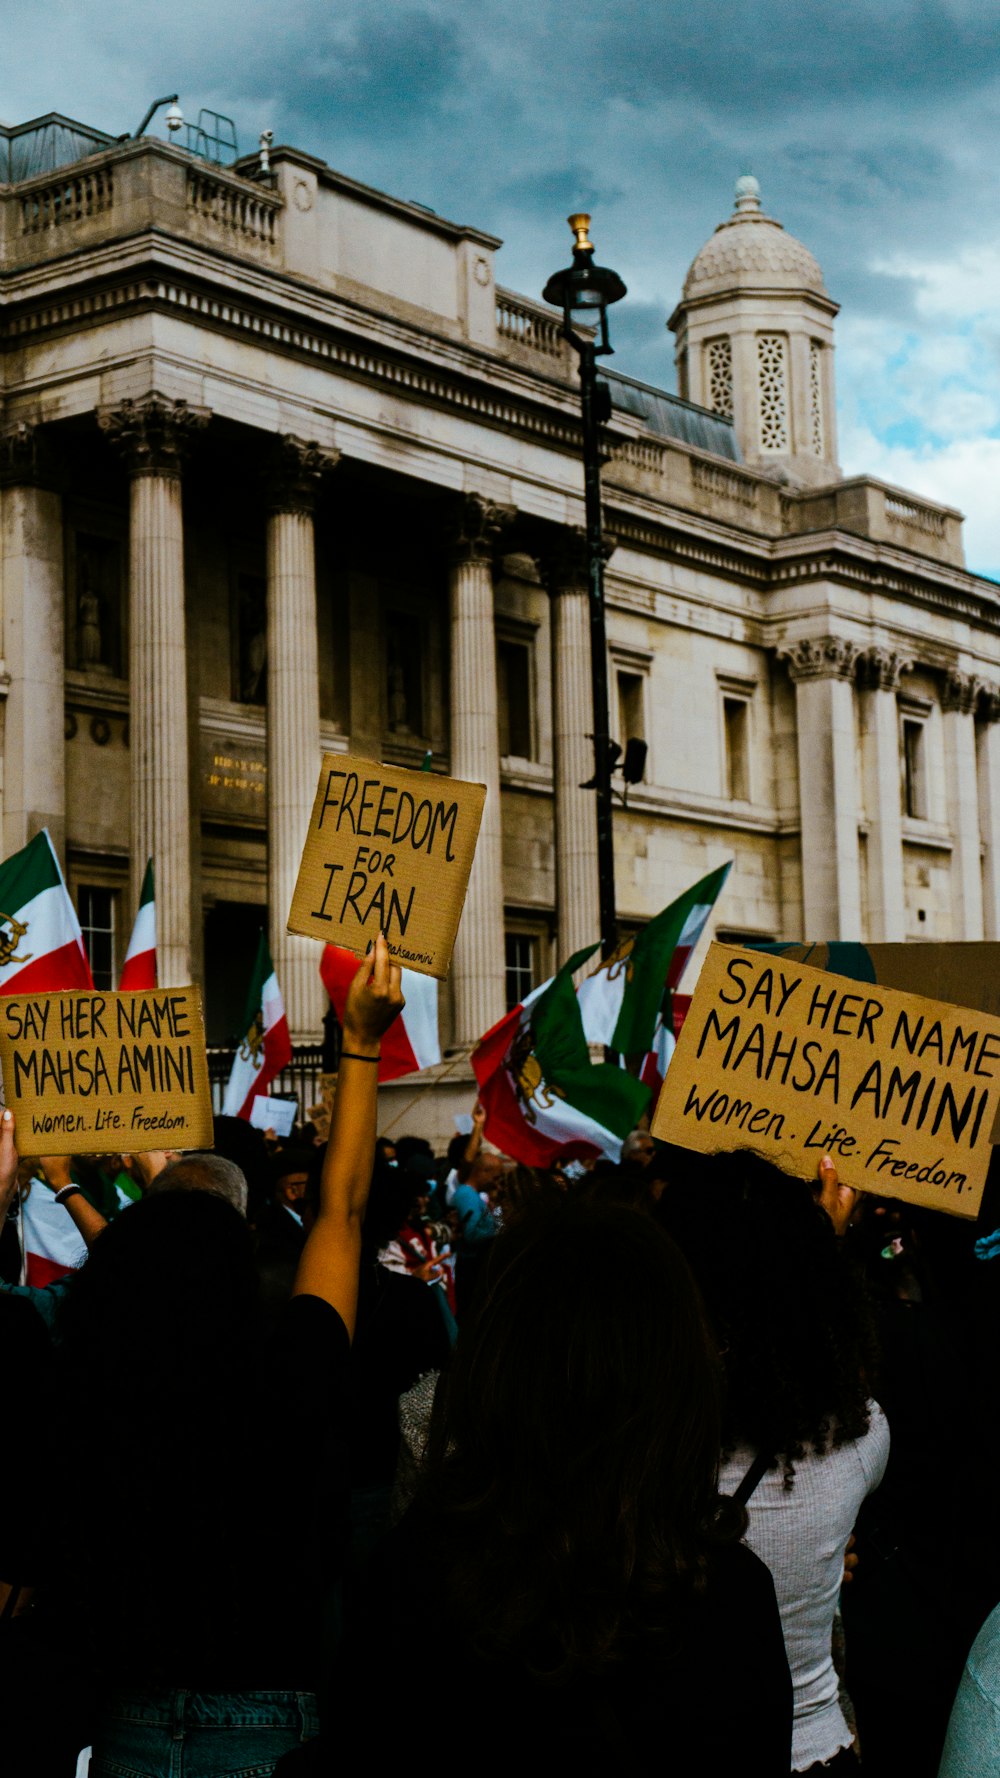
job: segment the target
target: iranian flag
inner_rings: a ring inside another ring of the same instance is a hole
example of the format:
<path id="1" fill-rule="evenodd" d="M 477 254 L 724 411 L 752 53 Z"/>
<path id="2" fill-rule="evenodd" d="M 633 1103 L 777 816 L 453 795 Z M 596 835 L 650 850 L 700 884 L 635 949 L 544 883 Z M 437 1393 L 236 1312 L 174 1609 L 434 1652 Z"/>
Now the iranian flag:
<path id="1" fill-rule="evenodd" d="M 88 989 L 94 987 L 79 922 L 71 900 L 47 829 L 43 829 L 34 839 L 0 865 L 0 994 L 31 994 L 67 989 Z"/>
<path id="2" fill-rule="evenodd" d="M 402 1012 L 383 1035 L 378 1070 L 379 1084 L 434 1066 L 441 1061 L 438 1021 L 438 984 L 435 978 L 402 968 L 401 983 L 405 1001 Z M 320 973 L 338 1020 L 343 1024 L 348 989 L 360 965 L 361 958 L 341 947 L 326 945 L 320 959 Z"/>
<path id="3" fill-rule="evenodd" d="M 153 861 L 149 858 L 143 881 L 138 909 L 120 979 L 119 988 L 126 991 L 137 991 L 156 988 L 157 984 L 156 943 L 156 922 Z"/>
<path id="4" fill-rule="evenodd" d="M 87 1248 L 66 1209 L 57 1203 L 53 1194 L 42 1180 L 34 1178 L 27 1196 L 21 1199 L 21 1226 L 24 1260 L 24 1283 L 35 1288 L 43 1288 L 68 1273 L 81 1267 L 87 1258 Z"/>
<path id="5" fill-rule="evenodd" d="M 262 930 L 243 1025 L 243 1037 L 235 1056 L 222 1107 L 222 1114 L 249 1120 L 253 1098 L 267 1092 L 272 1081 L 291 1060 L 292 1053 L 289 1030 L 283 1001 L 265 935 Z"/>
<path id="6" fill-rule="evenodd" d="M 619 947 L 616 953 L 580 984 L 578 995 L 587 1041 L 602 1044 L 624 1056 L 656 1055 L 662 1062 L 661 1079 L 674 1044 L 671 998 L 730 871 L 731 861 L 701 880 Z"/>
<path id="7" fill-rule="evenodd" d="M 602 1156 L 618 1162 L 624 1137 L 636 1126 L 649 1101 L 649 1088 L 612 1064 L 591 1062 L 572 974 L 594 953 L 594 946 L 573 956 L 553 978 L 531 994 L 482 1038 L 470 1057 L 486 1116 L 484 1132 L 488 1140 L 504 1153 L 530 1166 L 549 1167 L 557 1158 L 586 1160 Z"/>

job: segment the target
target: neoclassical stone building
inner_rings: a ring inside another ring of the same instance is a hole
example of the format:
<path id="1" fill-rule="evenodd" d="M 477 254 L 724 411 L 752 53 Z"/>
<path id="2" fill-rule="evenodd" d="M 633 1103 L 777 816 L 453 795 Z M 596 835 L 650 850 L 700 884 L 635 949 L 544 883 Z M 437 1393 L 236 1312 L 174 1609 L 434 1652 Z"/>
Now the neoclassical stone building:
<path id="1" fill-rule="evenodd" d="M 121 141 L 50 118 L 1 134 L 0 235 L 3 843 L 9 853 L 47 823 L 61 849 L 98 970 L 115 979 L 147 854 L 156 857 L 163 979 L 205 981 L 211 1038 L 223 1043 L 238 1022 L 254 934 L 265 915 L 296 1038 L 315 1043 L 325 1010 L 314 945 L 283 932 L 321 748 L 435 765 L 489 786 L 483 837 L 441 1016 L 445 1045 L 465 1047 L 558 958 L 598 936 L 589 692 L 577 372 L 551 311 L 495 284 L 496 238 L 367 188 L 293 147 L 221 167 L 155 138 Z M 648 741 L 647 775 L 615 817 L 618 896 L 623 925 L 637 925 L 726 856 L 736 861 L 716 923 L 727 934 L 892 939 L 1000 937 L 1000 587 L 965 570 L 959 513 L 837 468 L 833 352 L 834 304 L 814 256 L 763 213 L 755 181 L 740 180 L 735 210 L 695 257 L 672 318 L 682 400 L 608 372 L 613 404 L 603 485 L 613 549 L 607 574 L 612 733 Z M 409 1122 L 438 1118 L 469 1093 L 461 1061 Z"/>

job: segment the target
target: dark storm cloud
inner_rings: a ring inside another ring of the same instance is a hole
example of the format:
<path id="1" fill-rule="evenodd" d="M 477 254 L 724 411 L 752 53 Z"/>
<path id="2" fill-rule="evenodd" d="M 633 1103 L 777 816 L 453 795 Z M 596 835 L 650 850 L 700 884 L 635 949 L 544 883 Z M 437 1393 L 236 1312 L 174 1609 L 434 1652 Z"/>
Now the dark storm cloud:
<path id="1" fill-rule="evenodd" d="M 879 283 L 867 266 L 872 257 L 926 240 L 958 248 L 992 201 L 1000 107 L 997 0 L 705 0 L 696 8 L 684 0 L 536 0 L 530 8 L 503 0 L 340 1 L 304 0 L 282 14 L 258 0 L 181 0 L 136 11 L 126 0 L 81 0 L 60 9 L 61 33 L 43 27 L 47 13 L 22 0 L 7 0 L 7 39 L 25 53 L 8 57 L 0 110 L 18 112 L 18 87 L 48 98 L 29 109 L 56 107 L 116 130 L 133 124 L 147 97 L 176 83 L 189 110 L 207 102 L 235 116 L 245 146 L 263 125 L 353 175 L 505 235 L 502 278 L 534 289 L 564 252 L 566 210 L 581 205 L 595 210 L 604 250 L 648 297 L 661 286 L 675 294 L 689 258 L 729 208 L 733 178 L 749 165 L 762 181 L 766 207 L 819 253 L 832 293 L 878 303 Z"/>
<path id="2" fill-rule="evenodd" d="M 996 12 L 989 4 L 964 8 L 925 0 L 810 0 L 711 0 L 699 7 L 665 6 L 658 0 L 637 0 L 621 9 L 599 7 L 592 42 L 606 77 L 622 95 L 647 104 L 653 97 L 697 96 L 716 110 L 748 118 L 769 119 L 776 105 L 809 109 L 838 100 L 892 91 L 917 103 L 922 94 L 962 94 L 979 88 L 986 68 L 995 67 L 997 51 Z"/>
<path id="3" fill-rule="evenodd" d="M 977 255 L 996 253 L 996 167 L 1000 154 L 1000 0 L 596 0 L 349 0 L 301 0 L 282 12 L 267 0 L 115 0 L 5 0 L 0 114 L 12 121 L 55 108 L 114 132 L 134 126 L 151 96 L 177 87 L 190 117 L 204 103 L 235 117 L 244 150 L 264 127 L 348 174 L 504 237 L 497 273 L 503 284 L 535 296 L 568 254 L 567 212 L 590 208 L 599 257 L 620 271 L 630 290 L 612 319 L 617 368 L 670 386 L 673 342 L 665 327 L 693 255 L 731 209 L 733 180 L 746 169 L 758 175 L 765 208 L 818 254 L 831 295 L 842 304 L 838 365 L 845 428 L 862 454 L 885 442 L 883 473 L 906 478 L 899 439 L 958 440 L 956 416 L 985 388 L 1000 410 L 991 278 L 975 270 Z M 965 503 L 964 467 L 955 459 L 953 496 Z M 970 450 L 993 429 L 988 419 L 965 435 Z M 981 298 L 966 300 L 965 265 Z M 933 476 L 915 444 L 912 465 Z"/>

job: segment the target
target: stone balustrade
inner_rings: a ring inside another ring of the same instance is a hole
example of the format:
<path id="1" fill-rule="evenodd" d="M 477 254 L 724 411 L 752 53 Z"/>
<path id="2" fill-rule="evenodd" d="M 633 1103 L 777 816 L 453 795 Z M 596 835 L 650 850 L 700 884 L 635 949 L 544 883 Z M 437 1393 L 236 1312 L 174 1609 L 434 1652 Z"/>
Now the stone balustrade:
<path id="1" fill-rule="evenodd" d="M 869 477 L 856 477 L 826 488 L 784 495 L 784 530 L 791 535 L 835 528 L 919 553 L 952 566 L 964 567 L 961 514 L 954 509 L 921 499 Z"/>
<path id="2" fill-rule="evenodd" d="M 496 291 L 496 319 L 498 344 L 522 350 L 534 359 L 548 359 L 552 364 L 562 366 L 568 359 L 569 349 L 561 331 L 561 319 L 558 312 L 499 287 Z"/>
<path id="3" fill-rule="evenodd" d="M 268 188 L 154 140 L 144 139 L 114 146 L 69 167 L 0 189 L 0 247 L 5 267 L 12 272 L 84 249 L 93 248 L 153 227 L 271 265 L 279 259 L 282 198 Z"/>
<path id="4" fill-rule="evenodd" d="M 612 455 L 602 471 L 607 486 L 618 487 L 694 512 L 729 521 L 762 536 L 775 536 L 782 528 L 782 490 L 775 483 L 735 463 L 723 462 L 678 441 L 642 434 L 614 440 Z"/>
<path id="5" fill-rule="evenodd" d="M 228 177 L 214 169 L 192 166 L 187 171 L 187 209 L 198 223 L 211 229 L 223 243 L 237 251 L 259 247 L 266 255 L 272 256 L 277 243 L 277 220 L 281 205 L 272 193 L 257 187 L 247 189 L 246 182 Z"/>

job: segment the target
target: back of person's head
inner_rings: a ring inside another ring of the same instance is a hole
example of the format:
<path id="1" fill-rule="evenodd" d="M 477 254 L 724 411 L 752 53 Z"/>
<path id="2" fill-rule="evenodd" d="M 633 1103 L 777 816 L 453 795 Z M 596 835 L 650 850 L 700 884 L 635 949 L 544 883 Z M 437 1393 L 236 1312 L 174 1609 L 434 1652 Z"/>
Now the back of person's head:
<path id="1" fill-rule="evenodd" d="M 247 1215 L 252 1223 L 267 1196 L 267 1169 L 268 1155 L 263 1132 L 241 1117 L 219 1115 L 213 1118 L 213 1151 L 216 1155 L 234 1162 L 242 1171 L 247 1181 L 248 1195 Z"/>
<path id="2" fill-rule="evenodd" d="M 548 1172 L 533 1168 L 519 1162 L 508 1167 L 503 1175 L 501 1201 L 505 1226 L 522 1215 L 533 1215 L 544 1201 L 563 1196 L 563 1187 Z"/>
<path id="3" fill-rule="evenodd" d="M 89 1416 L 103 1427 L 102 1437 L 141 1448 L 139 1426 L 169 1443 L 171 1419 L 179 1437 L 181 1424 L 218 1410 L 237 1394 L 254 1359 L 259 1331 L 259 1304 L 251 1233 L 242 1215 L 218 1193 L 189 1187 L 158 1191 L 128 1209 L 104 1230 L 67 1293 L 61 1323 L 65 1361 L 81 1385 Z"/>
<path id="4" fill-rule="evenodd" d="M 405 1223 L 420 1184 L 419 1178 L 406 1169 L 376 1162 L 373 1171 L 362 1231 L 362 1245 L 367 1256 L 374 1257 L 393 1240 Z"/>
<path id="5" fill-rule="evenodd" d="M 427 1139 L 416 1136 L 408 1136 L 404 1135 L 395 1142 L 396 1158 L 400 1167 L 404 1166 L 410 1157 L 419 1155 L 425 1158 L 432 1168 L 434 1160 L 434 1154 L 431 1145 Z"/>
<path id="6" fill-rule="evenodd" d="M 460 1169 L 464 1160 L 469 1138 L 466 1134 L 457 1133 L 449 1142 L 446 1154 L 447 1167 L 449 1171 Z"/>
<path id="7" fill-rule="evenodd" d="M 191 1151 L 166 1165 L 146 1187 L 145 1197 L 153 1197 L 168 1192 L 201 1192 L 224 1199 L 243 1217 L 247 1215 L 248 1195 L 247 1180 L 241 1168 L 233 1161 L 208 1151 Z"/>
<path id="8" fill-rule="evenodd" d="M 726 1450 L 743 1444 L 786 1463 L 786 1480 L 790 1482 L 795 1458 L 858 1438 L 867 1430 L 876 1356 L 872 1321 L 860 1279 L 839 1248 L 833 1226 L 805 1181 L 789 1177 L 751 1150 L 707 1156 L 676 1150 L 658 1215 L 687 1256 L 700 1286 L 723 1353 L 727 1387 L 723 1440 Z"/>
<path id="9" fill-rule="evenodd" d="M 712 1545 L 741 1533 L 742 1514 L 720 1507 L 716 1487 L 720 1429 L 716 1365 L 693 1280 L 676 1246 L 650 1219 L 627 1208 L 551 1196 L 514 1221 L 493 1243 L 473 1318 L 463 1326 L 433 1433 L 426 1498 L 446 1519 L 450 1602 L 481 1648 L 558 1675 L 618 1658 L 634 1630 L 669 1617 L 678 1600 L 700 1584 Z"/>
<path id="10" fill-rule="evenodd" d="M 645 1168 L 634 1161 L 617 1164 L 607 1159 L 599 1159 L 583 1176 L 573 1188 L 576 1195 L 597 1202 L 630 1205 L 638 1209 L 648 1208 L 651 1202 Z"/>
<path id="11" fill-rule="evenodd" d="M 290 1144 L 281 1148 L 268 1158 L 268 1177 L 272 1196 L 283 1181 L 310 1176 L 314 1168 L 316 1152 L 314 1148 L 296 1144 Z"/>

